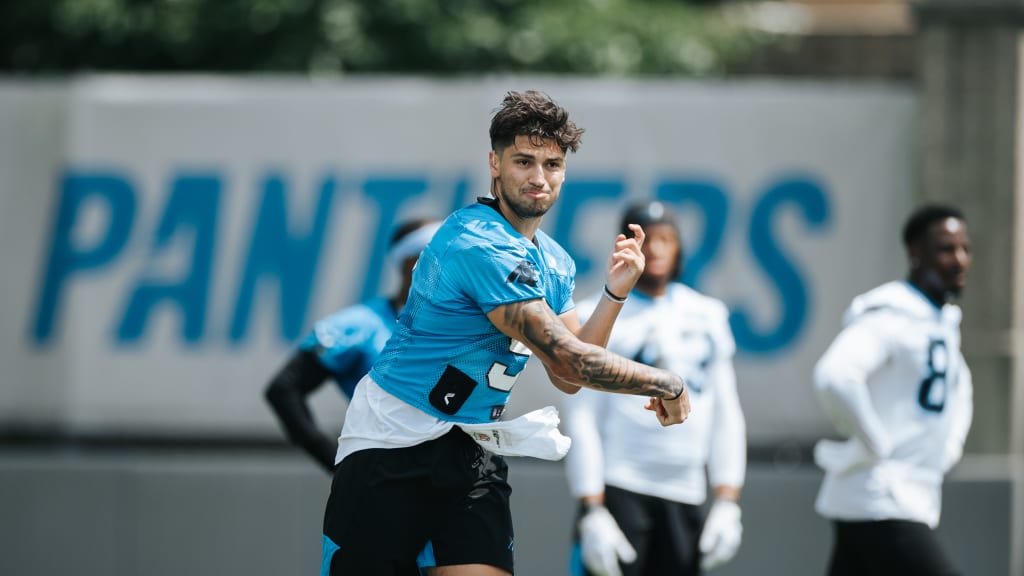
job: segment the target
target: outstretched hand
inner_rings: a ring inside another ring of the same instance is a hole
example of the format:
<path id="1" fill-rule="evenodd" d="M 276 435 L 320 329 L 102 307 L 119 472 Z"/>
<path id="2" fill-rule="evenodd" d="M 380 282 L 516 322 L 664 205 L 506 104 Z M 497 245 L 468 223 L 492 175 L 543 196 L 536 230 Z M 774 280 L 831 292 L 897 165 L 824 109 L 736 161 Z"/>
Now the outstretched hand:
<path id="1" fill-rule="evenodd" d="M 619 234 L 616 238 L 614 248 L 608 263 L 607 287 L 614 294 L 620 297 L 626 297 L 639 279 L 644 269 L 645 259 L 641 249 L 645 239 L 645 233 L 640 225 L 630 223 L 629 228 L 634 233 L 634 238 L 627 238 L 625 234 Z"/>

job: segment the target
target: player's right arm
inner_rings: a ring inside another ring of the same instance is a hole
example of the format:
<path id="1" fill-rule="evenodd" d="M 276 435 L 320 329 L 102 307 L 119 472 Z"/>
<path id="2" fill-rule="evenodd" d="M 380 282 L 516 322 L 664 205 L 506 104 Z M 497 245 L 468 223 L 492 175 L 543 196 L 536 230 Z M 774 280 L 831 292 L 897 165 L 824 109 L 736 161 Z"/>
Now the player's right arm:
<path id="1" fill-rule="evenodd" d="M 493 309 L 487 315 L 490 321 L 506 335 L 526 345 L 543 363 L 546 369 L 561 381 L 602 391 L 649 396 L 648 409 L 655 411 L 659 421 L 665 426 L 683 422 L 689 414 L 690 408 L 688 396 L 682 378 L 671 372 L 629 360 L 596 345 L 582 342 L 541 298 L 504 304 Z"/>
<path id="2" fill-rule="evenodd" d="M 892 451 L 892 443 L 873 404 L 867 384 L 869 377 L 888 360 L 889 355 L 884 335 L 886 328 L 878 311 L 875 316 L 862 318 L 851 323 L 842 330 L 816 364 L 814 372 L 814 382 L 820 403 L 840 433 L 857 438 L 876 456 L 885 457 Z"/>

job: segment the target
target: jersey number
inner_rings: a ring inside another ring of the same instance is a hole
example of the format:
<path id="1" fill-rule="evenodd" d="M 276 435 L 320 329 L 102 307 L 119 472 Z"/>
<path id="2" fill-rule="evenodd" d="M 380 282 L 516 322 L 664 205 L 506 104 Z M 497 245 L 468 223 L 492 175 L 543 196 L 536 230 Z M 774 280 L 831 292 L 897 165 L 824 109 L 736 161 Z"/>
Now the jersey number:
<path id="1" fill-rule="evenodd" d="M 706 332 L 687 331 L 680 334 L 674 340 L 673 349 L 692 351 L 700 359 L 685 357 L 681 359 L 681 363 L 677 363 L 675 367 L 684 369 L 689 368 L 688 372 L 680 374 L 685 380 L 688 393 L 701 394 L 706 386 L 709 374 L 709 369 L 716 353 L 715 343 L 710 333 Z M 663 350 L 656 330 L 651 330 L 642 346 L 632 359 L 637 362 L 663 369 L 671 369 L 666 364 Z M 699 346 L 702 339 L 704 347 Z"/>
<path id="2" fill-rule="evenodd" d="M 522 371 L 513 375 L 508 373 L 509 366 L 496 361 L 492 363 L 487 375 L 488 386 L 499 391 L 508 392 L 512 389 Z M 514 339 L 510 339 L 509 347 L 509 351 L 513 354 L 521 356 L 530 356 L 531 352 L 524 344 Z"/>
<path id="3" fill-rule="evenodd" d="M 921 383 L 918 399 L 919 403 L 923 409 L 935 412 L 943 412 L 947 390 L 947 373 L 949 362 L 949 356 L 945 341 L 937 339 L 932 339 L 929 344 L 928 359 L 928 375 Z"/>
<path id="4" fill-rule="evenodd" d="M 685 378 L 688 390 L 700 395 L 704 390 L 706 386 L 709 374 L 709 369 L 715 355 L 715 343 L 710 334 L 711 333 L 703 332 L 698 337 L 703 337 L 706 347 L 706 351 L 697 365 L 697 370 L 694 371 Z M 695 333 L 690 336 L 696 336 Z"/>

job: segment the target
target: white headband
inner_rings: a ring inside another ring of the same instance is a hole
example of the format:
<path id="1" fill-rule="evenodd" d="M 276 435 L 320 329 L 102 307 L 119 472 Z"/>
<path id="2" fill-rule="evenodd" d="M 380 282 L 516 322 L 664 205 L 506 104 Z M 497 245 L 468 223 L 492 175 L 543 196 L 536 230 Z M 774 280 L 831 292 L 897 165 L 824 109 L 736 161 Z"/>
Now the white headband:
<path id="1" fill-rule="evenodd" d="M 406 258 L 418 256 L 430 241 L 441 224 L 436 222 L 427 224 L 409 233 L 391 247 L 388 253 L 388 259 L 395 267 L 399 267 Z"/>

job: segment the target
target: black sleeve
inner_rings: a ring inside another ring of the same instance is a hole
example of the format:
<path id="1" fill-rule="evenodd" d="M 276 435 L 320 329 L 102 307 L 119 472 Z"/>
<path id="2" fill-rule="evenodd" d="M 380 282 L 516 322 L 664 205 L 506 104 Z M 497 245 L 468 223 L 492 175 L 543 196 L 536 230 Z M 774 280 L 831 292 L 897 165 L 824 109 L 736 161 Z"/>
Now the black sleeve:
<path id="1" fill-rule="evenodd" d="M 321 386 L 330 376 L 329 371 L 321 365 L 315 353 L 299 349 L 275 375 L 266 387 L 265 398 L 273 410 L 290 440 L 305 450 L 317 462 L 329 472 L 333 471 L 337 445 L 336 441 L 329 438 L 318 429 L 306 402 L 306 396 Z"/>

